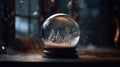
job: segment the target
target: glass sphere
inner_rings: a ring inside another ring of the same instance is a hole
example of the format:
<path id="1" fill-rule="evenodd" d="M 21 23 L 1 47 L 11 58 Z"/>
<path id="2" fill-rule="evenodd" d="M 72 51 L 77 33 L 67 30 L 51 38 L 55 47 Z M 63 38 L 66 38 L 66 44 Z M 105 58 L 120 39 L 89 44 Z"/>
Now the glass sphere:
<path id="1" fill-rule="evenodd" d="M 45 46 L 50 47 L 61 47 L 59 48 L 63 47 L 61 48 L 66 47 L 75 47 L 78 42 L 80 37 L 80 33 L 79 26 L 77 23 L 77 22 L 74 21 L 69 15 L 62 13 L 59 13 L 55 14 L 51 16 L 47 19 L 45 21 L 42 26 L 42 40 Z"/>

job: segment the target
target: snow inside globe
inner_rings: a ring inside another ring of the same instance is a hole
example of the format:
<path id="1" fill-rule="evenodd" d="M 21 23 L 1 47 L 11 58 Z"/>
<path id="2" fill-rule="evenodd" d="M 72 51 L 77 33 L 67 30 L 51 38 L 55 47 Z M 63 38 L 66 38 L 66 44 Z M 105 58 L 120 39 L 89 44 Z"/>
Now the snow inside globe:
<path id="1" fill-rule="evenodd" d="M 56 14 L 55 14 L 46 19 L 42 26 L 42 40 L 44 44 L 44 46 L 49 47 L 61 48 L 70 47 L 75 47 L 77 44 L 79 40 L 80 36 L 80 32 L 78 23 L 72 19 L 69 15 L 62 13 L 58 13 Z"/>

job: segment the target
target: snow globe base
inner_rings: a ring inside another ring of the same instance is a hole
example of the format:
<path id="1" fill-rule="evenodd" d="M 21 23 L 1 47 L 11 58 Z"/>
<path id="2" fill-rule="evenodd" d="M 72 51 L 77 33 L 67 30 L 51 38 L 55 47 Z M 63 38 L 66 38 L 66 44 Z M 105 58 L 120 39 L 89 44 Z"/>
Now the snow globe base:
<path id="1" fill-rule="evenodd" d="M 76 48 L 77 47 L 71 47 L 59 48 L 49 47 L 45 47 L 44 50 L 43 58 L 49 58 L 62 59 L 71 59 L 78 58 L 78 57 L 76 53 L 77 53 Z"/>

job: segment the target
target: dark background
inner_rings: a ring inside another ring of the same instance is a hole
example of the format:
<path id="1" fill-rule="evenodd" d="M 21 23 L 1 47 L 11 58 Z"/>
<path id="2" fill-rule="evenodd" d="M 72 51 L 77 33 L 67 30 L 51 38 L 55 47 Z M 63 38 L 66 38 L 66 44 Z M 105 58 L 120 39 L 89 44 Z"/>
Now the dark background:
<path id="1" fill-rule="evenodd" d="M 5 46 L 10 47 L 12 47 L 13 50 L 34 49 L 39 49 L 42 43 L 40 39 L 40 33 L 41 33 L 40 29 L 42 25 L 46 18 L 47 18 L 51 15 L 57 13 L 65 13 L 71 15 L 74 20 L 79 23 L 81 33 L 80 35 L 81 37 L 79 41 L 78 46 L 82 47 L 80 46 L 86 47 L 88 46 L 92 48 L 97 47 L 104 48 L 108 48 L 119 49 L 120 43 L 120 32 L 118 32 L 118 37 L 116 41 L 114 41 L 114 39 L 116 35 L 116 30 L 119 30 L 120 28 L 120 19 L 119 21 L 120 13 L 120 1 L 118 0 L 0 0 L 0 40 L 4 42 Z M 23 43 L 24 43 L 24 45 L 20 44 Z M 32 45 L 27 45 L 27 44 L 31 44 Z"/>
<path id="2" fill-rule="evenodd" d="M 120 41 L 119 36 L 117 43 L 114 43 L 114 39 L 116 35 L 116 32 L 117 26 L 120 22 L 119 18 L 120 12 L 120 1 L 118 0 L 78 0 L 39 0 L 9 0 L 1 0 L 0 3 L 0 40 L 2 40 L 6 42 L 4 43 L 11 44 L 12 40 L 16 38 L 23 37 L 30 38 L 34 36 L 35 35 L 39 35 L 41 26 L 46 18 L 47 18 L 51 15 L 57 13 L 66 13 L 72 16 L 74 20 L 75 20 L 79 23 L 80 27 L 81 34 L 79 35 L 81 36 L 80 41 L 79 43 L 83 46 L 86 46 L 90 44 L 93 45 L 100 47 L 110 47 L 119 47 Z M 117 19 L 118 23 L 117 25 L 115 19 Z M 120 27 L 119 28 L 120 30 Z"/>

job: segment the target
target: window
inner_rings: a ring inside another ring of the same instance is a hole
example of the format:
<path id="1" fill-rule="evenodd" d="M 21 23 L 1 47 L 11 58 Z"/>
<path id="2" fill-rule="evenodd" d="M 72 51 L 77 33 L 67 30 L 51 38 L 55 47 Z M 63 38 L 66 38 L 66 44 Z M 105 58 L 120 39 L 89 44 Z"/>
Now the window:
<path id="1" fill-rule="evenodd" d="M 16 38 L 21 37 L 19 36 L 29 37 L 37 33 L 38 31 L 39 24 L 38 19 L 38 13 L 39 15 L 38 10 L 39 12 L 38 1 L 40 0 L 16 0 L 16 13 L 15 17 L 16 15 L 15 24 L 16 34 Z"/>

